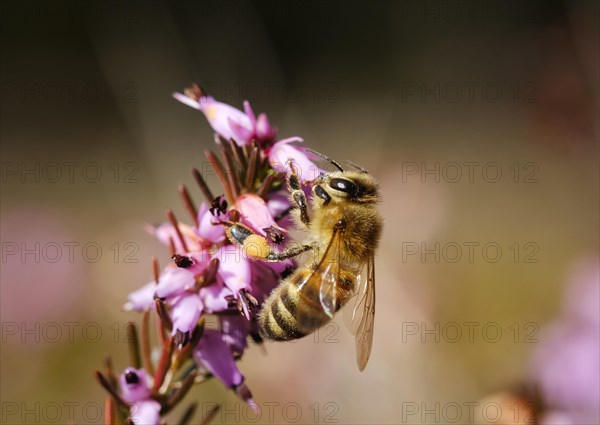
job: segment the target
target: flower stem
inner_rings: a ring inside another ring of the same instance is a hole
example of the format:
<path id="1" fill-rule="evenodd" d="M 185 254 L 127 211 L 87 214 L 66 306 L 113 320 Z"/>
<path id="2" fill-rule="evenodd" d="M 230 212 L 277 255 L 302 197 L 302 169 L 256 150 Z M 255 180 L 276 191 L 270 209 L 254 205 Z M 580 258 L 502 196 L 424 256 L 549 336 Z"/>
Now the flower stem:
<path id="1" fill-rule="evenodd" d="M 129 343 L 129 347 L 130 363 L 134 368 L 139 369 L 141 366 L 141 362 L 140 347 L 137 329 L 135 322 L 128 322 L 127 327 L 127 339 Z"/>
<path id="2" fill-rule="evenodd" d="M 185 206 L 193 221 L 195 226 L 197 227 L 199 226 L 197 209 L 192 200 L 188 190 L 186 186 L 182 184 L 179 187 L 179 191 Z"/>
<path id="3" fill-rule="evenodd" d="M 180 229 L 178 220 L 177 219 L 171 209 L 167 209 L 166 212 L 167 217 L 173 226 L 175 230 L 184 252 L 188 252 L 188 248 L 185 239 L 182 234 Z"/>
<path id="4" fill-rule="evenodd" d="M 174 351 L 174 346 L 173 339 L 169 338 L 167 342 L 163 347 L 163 349 L 160 361 L 154 377 L 153 392 L 157 393 L 162 385 L 171 363 L 171 358 Z"/>
<path id="5" fill-rule="evenodd" d="M 195 180 L 207 201 L 211 203 L 214 198 L 214 197 L 207 184 L 202 176 L 200 172 L 197 168 L 193 168 L 192 170 L 192 174 Z"/>
<path id="6" fill-rule="evenodd" d="M 207 149 L 205 152 L 206 159 L 210 162 L 212 167 L 224 188 L 226 198 L 229 204 L 233 205 L 236 199 L 233 195 L 233 191 L 231 187 L 227 177 L 226 172 L 222 164 L 213 152 Z"/>
<path id="7" fill-rule="evenodd" d="M 97 369 L 94 373 L 96 378 L 101 385 L 114 399 L 117 403 L 123 406 L 129 406 L 121 397 L 116 391 L 114 387 L 110 383 L 108 379 L 100 372 Z"/>
<path id="8" fill-rule="evenodd" d="M 105 399 L 104 408 L 104 424 L 107 425 L 114 425 L 115 423 L 115 410 L 114 401 L 113 397 L 108 397 Z"/>
<path id="9" fill-rule="evenodd" d="M 154 370 L 151 358 L 150 337 L 149 325 L 150 315 L 150 311 L 144 311 L 142 317 L 141 348 L 144 365 L 144 367 L 150 375 L 154 375 Z"/>

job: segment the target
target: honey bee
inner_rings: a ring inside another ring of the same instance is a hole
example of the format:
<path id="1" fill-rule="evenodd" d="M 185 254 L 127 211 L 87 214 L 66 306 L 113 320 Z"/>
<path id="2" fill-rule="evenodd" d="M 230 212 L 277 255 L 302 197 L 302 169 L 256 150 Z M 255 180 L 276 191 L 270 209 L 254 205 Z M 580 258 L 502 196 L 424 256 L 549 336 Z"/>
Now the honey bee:
<path id="1" fill-rule="evenodd" d="M 310 186 L 313 196 L 308 203 L 293 163 L 287 163 L 292 168 L 286 183 L 294 206 L 291 213 L 299 227 L 308 231 L 309 237 L 305 243 L 293 246 L 280 253 L 274 252 L 265 239 L 240 223 L 228 226 L 227 235 L 235 243 L 240 245 L 249 256 L 268 261 L 280 261 L 309 251 L 313 253 L 311 259 L 300 265 L 274 289 L 263 305 L 258 318 L 259 326 L 264 337 L 271 340 L 281 341 L 297 339 L 310 334 L 330 321 L 335 313 L 352 298 L 356 297 L 352 318 L 351 330 L 355 335 L 355 340 L 358 368 L 362 371 L 366 366 L 371 351 L 375 310 L 375 279 L 374 256 L 382 230 L 382 219 L 376 208 L 379 197 L 378 185 L 375 179 L 360 167 L 350 163 L 356 170 L 345 170 L 336 162 L 323 155 L 313 151 L 312 153 L 330 162 L 338 171 L 323 174 L 313 181 L 304 183 Z"/>

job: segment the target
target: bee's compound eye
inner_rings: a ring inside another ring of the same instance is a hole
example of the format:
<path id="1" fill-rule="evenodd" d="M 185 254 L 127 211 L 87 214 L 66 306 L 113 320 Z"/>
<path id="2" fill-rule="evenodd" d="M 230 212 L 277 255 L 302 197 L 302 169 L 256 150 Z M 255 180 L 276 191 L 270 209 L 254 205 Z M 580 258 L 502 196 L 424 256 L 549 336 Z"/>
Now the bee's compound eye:
<path id="1" fill-rule="evenodd" d="M 352 181 L 344 179 L 338 178 L 334 178 L 329 181 L 330 187 L 336 190 L 352 195 L 356 193 L 356 185 Z"/>
<path id="2" fill-rule="evenodd" d="M 139 382 L 139 378 L 136 372 L 135 372 L 131 370 L 127 370 L 125 373 L 125 380 L 127 384 L 138 384 Z"/>

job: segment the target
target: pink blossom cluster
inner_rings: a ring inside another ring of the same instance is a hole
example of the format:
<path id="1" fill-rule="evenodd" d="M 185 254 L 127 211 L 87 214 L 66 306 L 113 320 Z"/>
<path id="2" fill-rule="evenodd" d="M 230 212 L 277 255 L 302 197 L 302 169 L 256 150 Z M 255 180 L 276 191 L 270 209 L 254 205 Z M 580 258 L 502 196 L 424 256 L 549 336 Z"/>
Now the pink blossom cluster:
<path id="1" fill-rule="evenodd" d="M 178 221 L 171 211 L 167 211 L 168 221 L 148 229 L 156 238 L 171 249 L 170 261 L 162 270 L 154 263 L 154 279 L 128 295 L 124 310 L 143 312 L 146 322 L 151 311 L 156 313 L 163 355 L 158 365 L 148 352 L 141 356 L 145 364 L 135 360 L 111 385 L 110 378 L 97 372 L 100 381 L 117 401 L 129 407 L 129 418 L 137 423 L 158 424 L 161 418 L 180 397 L 181 388 L 214 376 L 256 409 L 255 403 L 236 362 L 242 357 L 250 339 L 257 343 L 262 343 L 256 320 L 261 304 L 284 276 L 295 268 L 294 261 L 268 262 L 247 257 L 240 247 L 232 243 L 227 236 L 228 223 L 239 222 L 265 238 L 275 251 L 283 249 L 289 243 L 288 232 L 291 221 L 287 215 L 291 208 L 284 177 L 291 171 L 290 161 L 302 182 L 313 180 L 322 172 L 299 142 L 303 141 L 299 136 L 277 140 L 277 129 L 271 125 L 266 114 L 256 115 L 246 100 L 242 111 L 206 95 L 195 85 L 183 94 L 174 93 L 175 99 L 202 112 L 215 132 L 221 159 L 210 150 L 205 154 L 223 184 L 223 193 L 214 196 L 197 169 L 193 174 L 205 198 L 197 208 L 185 185 L 179 188 L 191 221 L 190 225 Z M 186 364 L 188 369 L 179 382 L 168 382 L 167 374 Z M 206 326 L 207 317 L 216 318 L 217 326 L 211 329 Z M 142 341 L 140 352 L 149 345 L 147 341 Z"/>

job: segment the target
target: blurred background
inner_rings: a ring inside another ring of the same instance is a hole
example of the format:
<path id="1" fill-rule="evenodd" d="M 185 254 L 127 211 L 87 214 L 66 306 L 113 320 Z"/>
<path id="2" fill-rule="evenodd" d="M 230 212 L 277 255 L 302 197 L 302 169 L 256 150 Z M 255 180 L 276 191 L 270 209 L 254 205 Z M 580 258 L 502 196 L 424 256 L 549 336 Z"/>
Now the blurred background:
<path id="1" fill-rule="evenodd" d="M 214 146 L 212 131 L 202 114 L 173 100 L 170 95 L 197 81 L 213 97 L 240 108 L 244 99 L 279 128 L 279 137 L 302 136 L 307 145 L 336 159 L 350 159 L 363 165 L 380 181 L 385 231 L 377 256 L 377 310 L 374 347 L 368 367 L 362 374 L 356 369 L 353 342 L 340 317 L 317 334 L 294 343 L 266 345 L 267 356 L 254 346 L 245 355 L 240 366 L 262 412 L 259 417 L 217 381 L 197 386 L 188 398 L 199 401 L 203 412 L 216 403 L 223 407 L 215 423 L 451 423 L 480 422 L 497 418 L 521 422 L 534 416 L 518 411 L 520 404 L 489 404 L 494 394 L 514 392 L 539 380 L 537 356 L 571 300 L 579 311 L 575 287 L 592 287 L 585 295 L 593 323 L 598 313 L 599 186 L 598 182 L 599 2 L 526 1 L 268 2 L 149 2 L 3 1 L 1 20 L 1 318 L 2 324 L 1 381 L 2 423 L 101 423 L 102 390 L 91 374 L 111 352 L 117 371 L 127 366 L 126 322 L 140 318 L 121 309 L 128 293 L 150 280 L 153 254 L 166 264 L 169 252 L 144 231 L 144 224 L 163 222 L 166 207 L 185 217 L 176 185 L 186 183 L 200 200 L 189 171 L 194 166 L 208 172 L 202 152 Z M 592 402 L 557 408 L 587 415 L 579 423 L 597 421 L 598 360 L 585 370 Z M 572 375 L 568 358 L 562 373 Z M 216 189 L 216 179 L 208 173 L 208 181 Z"/>

